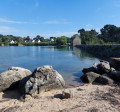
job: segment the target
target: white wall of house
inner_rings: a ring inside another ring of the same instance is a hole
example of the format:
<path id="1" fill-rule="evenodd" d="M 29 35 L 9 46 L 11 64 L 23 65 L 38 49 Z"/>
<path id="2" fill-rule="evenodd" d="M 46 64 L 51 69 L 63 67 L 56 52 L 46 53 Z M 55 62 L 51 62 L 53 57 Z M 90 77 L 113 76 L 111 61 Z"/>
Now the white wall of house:
<path id="1" fill-rule="evenodd" d="M 11 44 L 15 43 L 15 41 L 11 40 L 10 42 Z"/>

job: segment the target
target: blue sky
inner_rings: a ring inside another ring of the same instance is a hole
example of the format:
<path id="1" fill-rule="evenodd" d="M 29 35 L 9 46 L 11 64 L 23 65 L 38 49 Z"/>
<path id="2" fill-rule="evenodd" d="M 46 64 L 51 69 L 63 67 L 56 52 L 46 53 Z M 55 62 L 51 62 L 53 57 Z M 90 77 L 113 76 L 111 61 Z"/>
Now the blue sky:
<path id="1" fill-rule="evenodd" d="M 0 34 L 4 34 L 6 35 L 10 34 L 18 36 L 26 36 L 28 35 L 32 37 L 36 36 L 38 34 L 47 38 L 51 36 L 61 36 L 65 35 L 67 36 L 71 36 L 76 33 L 79 29 L 83 28 L 87 30 L 92 29 L 96 29 L 98 32 L 100 28 L 101 28 L 106 24 L 113 24 L 117 26 L 120 26 L 120 0 L 0 0 Z"/>

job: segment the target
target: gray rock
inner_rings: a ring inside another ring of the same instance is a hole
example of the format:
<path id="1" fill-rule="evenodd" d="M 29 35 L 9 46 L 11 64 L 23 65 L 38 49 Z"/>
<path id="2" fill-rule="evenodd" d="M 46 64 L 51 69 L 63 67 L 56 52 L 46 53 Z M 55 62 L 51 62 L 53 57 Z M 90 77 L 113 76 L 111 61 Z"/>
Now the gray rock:
<path id="1" fill-rule="evenodd" d="M 93 83 L 96 78 L 100 76 L 99 74 L 93 72 L 89 72 L 85 74 L 81 77 L 81 80 L 85 83 Z"/>
<path id="2" fill-rule="evenodd" d="M 115 81 L 120 82 L 120 71 L 115 70 L 115 71 L 110 72 L 108 75 L 109 77 Z"/>
<path id="3" fill-rule="evenodd" d="M 7 70 L 13 70 L 17 71 L 21 70 L 21 71 L 25 72 L 25 73 L 27 76 L 33 73 L 29 70 L 24 68 L 18 67 L 11 67 Z"/>
<path id="4" fill-rule="evenodd" d="M 120 58 L 110 58 L 110 60 L 109 61 L 111 66 L 118 70 L 120 66 Z"/>
<path id="5" fill-rule="evenodd" d="M 12 69 L 12 68 L 7 71 L 4 72 L 0 74 L 0 92 L 5 90 L 9 88 L 13 88 L 18 86 L 19 85 L 19 81 L 25 77 L 31 74 L 31 72 L 29 70 L 17 67 L 13 67 L 18 69 Z"/>
<path id="6" fill-rule="evenodd" d="M 104 76 L 108 74 L 102 75 L 92 72 L 89 72 L 85 74 L 81 77 L 81 80 L 85 83 L 92 83 L 93 84 L 98 83 L 104 85 L 113 85 L 114 81 L 110 78 L 106 76 Z"/>
<path id="7" fill-rule="evenodd" d="M 96 63 L 92 66 L 95 68 L 97 72 L 97 73 L 101 74 L 101 75 L 105 73 L 109 73 L 111 70 L 109 62 L 105 61 L 101 61 L 98 63 Z"/>
<path id="8" fill-rule="evenodd" d="M 94 83 L 98 83 L 104 85 L 113 85 L 114 83 L 114 81 L 108 77 L 107 76 L 103 76 L 103 74 L 101 77 L 101 75 L 95 79 L 93 83 L 96 82 Z"/>
<path id="9" fill-rule="evenodd" d="M 50 66 L 42 66 L 44 67 L 39 67 L 36 69 L 34 71 L 31 77 L 27 81 L 25 85 L 25 94 L 28 94 L 33 95 L 37 93 L 38 94 L 43 91 L 48 91 L 52 89 L 62 89 L 65 85 L 64 79 L 63 78 L 57 71 L 53 70 L 54 69 Z"/>
<path id="10" fill-rule="evenodd" d="M 74 91 L 69 89 L 65 89 L 62 93 L 62 98 L 64 99 L 73 98 L 74 96 Z"/>
<path id="11" fill-rule="evenodd" d="M 81 71 L 85 74 L 89 72 L 96 72 L 96 69 L 93 67 L 88 67 L 90 68 L 85 68 Z"/>

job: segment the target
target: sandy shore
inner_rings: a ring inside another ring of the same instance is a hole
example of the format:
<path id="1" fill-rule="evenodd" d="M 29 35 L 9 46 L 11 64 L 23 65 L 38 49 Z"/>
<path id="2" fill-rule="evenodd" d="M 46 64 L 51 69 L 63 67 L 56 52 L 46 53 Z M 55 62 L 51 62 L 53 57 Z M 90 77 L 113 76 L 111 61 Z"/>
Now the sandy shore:
<path id="1" fill-rule="evenodd" d="M 29 97 L 25 99 L 27 100 L 24 102 L 19 100 L 20 96 L 18 92 L 16 91 L 7 91 L 3 93 L 0 93 L 0 112 L 120 112 L 120 89 L 117 87 L 104 86 L 96 85 L 86 85 L 75 88 L 70 88 L 73 92 L 74 90 L 74 98 L 66 99 L 61 99 L 61 95 L 62 91 L 54 91 L 42 93 L 33 97 L 34 98 Z"/>

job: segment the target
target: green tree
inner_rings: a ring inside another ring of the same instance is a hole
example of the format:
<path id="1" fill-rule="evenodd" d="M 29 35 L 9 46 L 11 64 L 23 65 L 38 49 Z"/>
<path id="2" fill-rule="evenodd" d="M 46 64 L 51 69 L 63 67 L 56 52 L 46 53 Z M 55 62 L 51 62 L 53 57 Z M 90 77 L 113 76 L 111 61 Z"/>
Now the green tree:
<path id="1" fill-rule="evenodd" d="M 107 24 L 109 25 L 105 25 L 100 31 L 101 31 L 101 35 L 100 33 L 99 38 L 106 42 L 120 42 L 120 27 L 117 27 L 114 25 Z"/>
<path id="2" fill-rule="evenodd" d="M 87 44 L 87 42 L 92 41 L 90 40 L 94 39 L 98 38 L 98 32 L 97 34 L 96 30 L 93 29 L 89 31 L 85 31 L 84 29 L 80 29 L 79 31 L 78 29 L 78 33 L 80 33 L 81 43 L 83 44 Z"/>
<path id="3" fill-rule="evenodd" d="M 56 44 L 59 45 L 66 45 L 67 43 L 67 37 L 65 36 L 60 36 L 62 37 L 58 37 L 56 40 Z"/>

